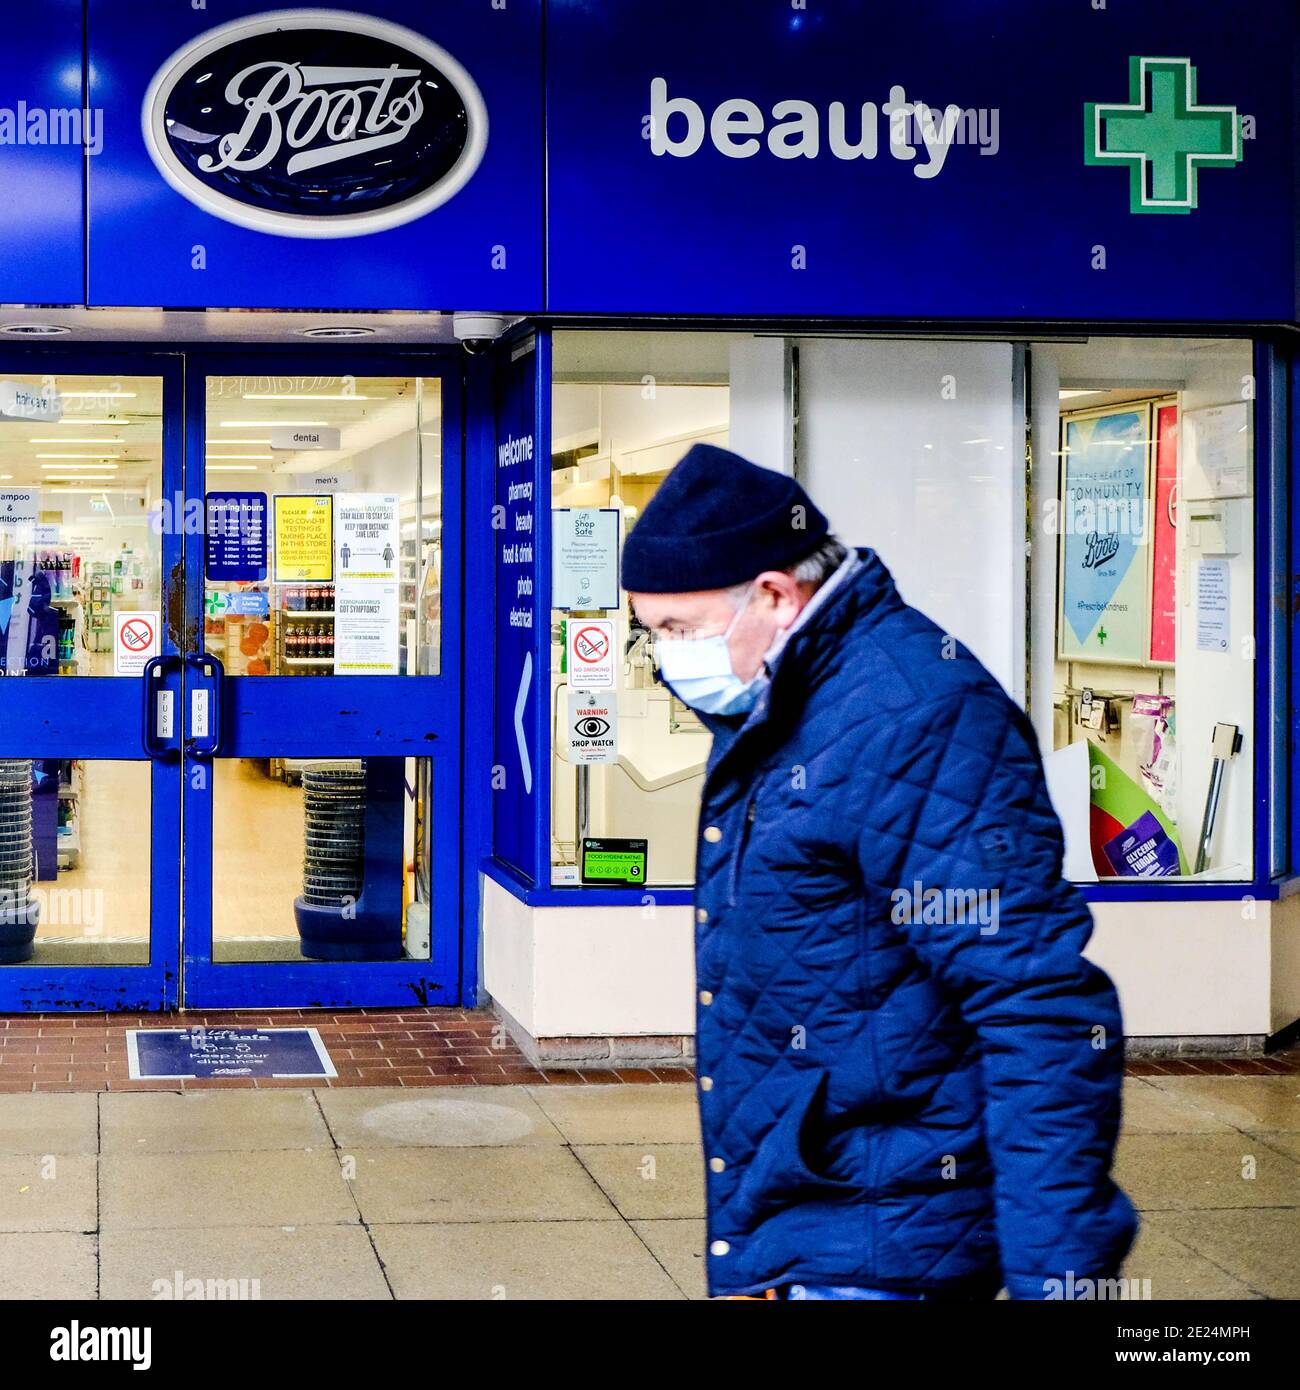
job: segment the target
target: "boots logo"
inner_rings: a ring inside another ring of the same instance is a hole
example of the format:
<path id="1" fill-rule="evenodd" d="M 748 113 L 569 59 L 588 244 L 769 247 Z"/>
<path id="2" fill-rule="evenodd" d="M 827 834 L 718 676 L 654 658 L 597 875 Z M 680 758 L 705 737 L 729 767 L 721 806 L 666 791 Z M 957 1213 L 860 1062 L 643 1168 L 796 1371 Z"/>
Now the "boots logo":
<path id="1" fill-rule="evenodd" d="M 417 33 L 387 22 L 343 11 L 288 10 L 229 23 L 206 32 L 171 56 L 156 73 L 145 97 L 142 114 L 144 140 L 155 165 L 173 188 L 205 211 L 237 225 L 280 235 L 319 238 L 363 235 L 399 226 L 443 204 L 465 185 L 481 161 L 487 142 L 487 112 L 472 77 L 450 54 Z"/>

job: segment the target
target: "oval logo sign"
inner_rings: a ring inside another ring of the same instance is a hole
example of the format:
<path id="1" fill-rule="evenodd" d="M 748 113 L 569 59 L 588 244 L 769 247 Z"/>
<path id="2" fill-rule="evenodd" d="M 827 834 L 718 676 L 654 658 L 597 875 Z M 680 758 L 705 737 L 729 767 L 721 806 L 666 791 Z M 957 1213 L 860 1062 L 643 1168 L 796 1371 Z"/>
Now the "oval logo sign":
<path id="1" fill-rule="evenodd" d="M 476 84 L 455 58 L 419 34 L 382 20 L 340 11 L 294 10 L 252 17 L 208 31 L 176 52 L 157 72 L 145 96 L 142 116 L 145 142 L 155 164 L 172 188 L 217 218 L 260 231 L 303 238 L 358 236 L 392 228 L 421 216 L 450 199 L 473 176 L 487 145 L 487 112 Z"/>

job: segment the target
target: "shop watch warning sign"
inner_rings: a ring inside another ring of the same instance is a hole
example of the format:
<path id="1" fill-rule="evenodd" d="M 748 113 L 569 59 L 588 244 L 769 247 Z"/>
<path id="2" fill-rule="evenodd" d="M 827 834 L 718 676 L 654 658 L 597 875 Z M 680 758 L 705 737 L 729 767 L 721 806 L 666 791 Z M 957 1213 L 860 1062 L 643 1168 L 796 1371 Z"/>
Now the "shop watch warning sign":
<path id="1" fill-rule="evenodd" d="M 568 702 L 569 762 L 577 764 L 617 763 L 617 713 L 613 696 L 593 700 L 584 692 L 570 692 Z"/>

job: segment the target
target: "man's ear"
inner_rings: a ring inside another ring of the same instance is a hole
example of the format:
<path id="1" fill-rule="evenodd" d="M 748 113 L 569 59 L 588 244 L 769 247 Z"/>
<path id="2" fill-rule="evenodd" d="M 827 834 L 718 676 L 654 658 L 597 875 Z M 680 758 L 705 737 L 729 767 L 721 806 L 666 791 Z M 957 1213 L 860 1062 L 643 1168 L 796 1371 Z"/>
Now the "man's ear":
<path id="1" fill-rule="evenodd" d="M 805 596 L 794 578 L 786 572 L 771 570 L 758 575 L 757 584 L 761 592 L 768 596 L 774 608 L 786 611 L 791 622 L 805 604 Z"/>

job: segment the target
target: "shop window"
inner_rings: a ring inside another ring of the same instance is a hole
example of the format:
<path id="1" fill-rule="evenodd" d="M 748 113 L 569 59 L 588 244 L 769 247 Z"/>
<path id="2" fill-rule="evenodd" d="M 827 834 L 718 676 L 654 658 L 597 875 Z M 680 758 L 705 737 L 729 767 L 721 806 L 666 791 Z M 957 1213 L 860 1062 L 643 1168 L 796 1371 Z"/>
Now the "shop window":
<path id="1" fill-rule="evenodd" d="M 696 442 L 732 444 L 732 362 L 753 354 L 755 339 L 724 334 L 559 334 L 555 337 L 551 478 L 554 535 L 551 620 L 552 804 L 551 809 L 552 883 L 569 885 L 584 881 L 582 845 L 588 842 L 586 881 L 615 887 L 689 885 L 694 879 L 695 830 L 711 738 L 700 720 L 653 675 L 647 633 L 638 623 L 616 574 L 620 542 L 679 458 Z M 610 660 L 585 666 L 600 671 L 594 689 L 576 675 L 570 655 L 575 643 L 592 652 L 607 641 Z"/>
<path id="2" fill-rule="evenodd" d="M 1269 467 L 1256 465 L 1252 345 L 1239 340 L 1093 338 L 1065 343 L 763 338 L 720 334 L 556 333 L 551 486 L 556 532 L 551 622 L 552 883 L 570 885 L 600 881 L 583 867 L 583 844 L 608 851 L 609 884 L 689 885 L 709 737 L 693 714 L 654 679 L 635 615 L 611 576 L 609 553 L 692 442 L 711 441 L 800 476 L 845 543 L 877 550 L 906 598 L 971 649 L 1031 717 L 1066 840 L 1066 876 L 1081 882 L 1153 878 L 1242 883 L 1273 867 L 1254 864 L 1256 488 L 1268 485 Z M 572 678 L 573 642 L 610 645 L 613 685 L 585 692 Z"/>
<path id="3" fill-rule="evenodd" d="M 145 761 L 63 758 L 0 759 L 0 966 L 147 965 L 150 955 L 152 763 Z"/>
<path id="4" fill-rule="evenodd" d="M 132 643 L 156 641 L 162 577 L 162 538 L 150 515 L 162 492 L 163 382 L 159 377 L 29 376 L 7 378 L 3 389 L 10 394 L 0 417 L 0 675 L 37 677 L 138 675 Z"/>
<path id="5" fill-rule="evenodd" d="M 1248 342 L 1093 339 L 1086 343 L 1034 346 L 1036 581 L 1031 636 L 1031 714 L 1039 733 L 1053 796 L 1066 829 L 1069 875 L 1077 880 L 1155 878 L 1242 881 L 1254 876 L 1252 816 L 1256 734 L 1255 495 L 1269 480 L 1254 458 L 1254 379 Z"/>
<path id="6" fill-rule="evenodd" d="M 325 376 L 213 376 L 207 382 L 205 465 L 209 543 L 205 559 L 205 648 L 222 660 L 230 676 L 296 676 L 440 673 L 441 590 L 441 382 L 436 378 Z"/>
<path id="7" fill-rule="evenodd" d="M 430 959 L 433 882 L 430 862 L 433 808 L 431 759 L 223 758 L 214 761 L 212 872 L 212 959 L 218 963 Z"/>

